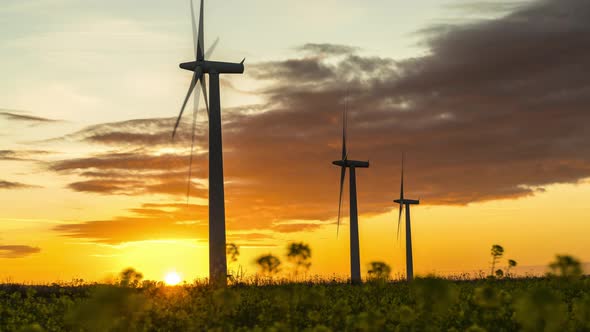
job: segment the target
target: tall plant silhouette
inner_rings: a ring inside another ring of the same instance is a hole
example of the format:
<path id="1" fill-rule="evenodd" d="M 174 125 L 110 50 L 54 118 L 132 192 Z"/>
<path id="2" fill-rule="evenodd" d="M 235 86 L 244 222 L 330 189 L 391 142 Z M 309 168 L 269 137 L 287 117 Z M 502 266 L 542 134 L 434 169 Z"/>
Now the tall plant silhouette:
<path id="1" fill-rule="evenodd" d="M 377 261 L 375 261 L 370 263 L 370 268 L 368 272 L 369 279 L 376 280 L 388 280 L 390 276 L 391 271 L 391 267 L 387 264 L 383 262 Z"/>
<path id="2" fill-rule="evenodd" d="M 140 283 L 143 278 L 143 274 L 133 268 L 127 268 L 120 273 L 120 283 L 119 281 L 120 286 L 125 287 L 139 287 Z"/>
<path id="3" fill-rule="evenodd" d="M 239 255 L 240 255 L 239 246 L 234 243 L 228 243 L 226 247 L 226 251 L 227 255 L 229 258 L 229 264 L 237 262 Z"/>
<path id="4" fill-rule="evenodd" d="M 228 243 L 226 246 L 226 253 L 228 257 L 228 276 L 232 282 L 243 277 L 243 272 L 240 264 L 235 272 L 230 271 L 230 267 L 237 262 L 240 254 L 240 248 L 237 244 L 233 243 Z"/>
<path id="5" fill-rule="evenodd" d="M 294 268 L 294 275 L 297 276 L 301 270 L 308 271 L 311 265 L 311 249 L 309 245 L 302 242 L 296 243 L 290 243 L 287 247 L 287 257 L 289 261 L 293 264 Z"/>
<path id="6" fill-rule="evenodd" d="M 491 263 L 491 271 L 490 275 L 494 277 L 495 271 L 494 271 L 496 264 L 503 255 L 504 253 L 504 248 L 498 244 L 494 244 L 491 249 L 492 262 Z"/>
<path id="7" fill-rule="evenodd" d="M 256 262 L 260 269 L 262 273 L 268 276 L 272 276 L 280 272 L 280 268 L 281 262 L 279 258 L 271 254 L 266 254 L 268 255 L 263 255 L 258 258 Z"/>
<path id="8" fill-rule="evenodd" d="M 510 270 L 515 267 L 517 266 L 517 262 L 515 260 L 511 259 L 509 259 L 508 262 L 508 266 L 506 268 L 506 275 L 509 276 L 510 276 Z"/>
<path id="9" fill-rule="evenodd" d="M 580 261 L 573 257 L 568 255 L 557 255 L 555 261 L 549 264 L 550 274 L 552 276 L 556 276 L 566 278 L 577 278 L 582 276 L 583 272 L 582 267 Z"/>

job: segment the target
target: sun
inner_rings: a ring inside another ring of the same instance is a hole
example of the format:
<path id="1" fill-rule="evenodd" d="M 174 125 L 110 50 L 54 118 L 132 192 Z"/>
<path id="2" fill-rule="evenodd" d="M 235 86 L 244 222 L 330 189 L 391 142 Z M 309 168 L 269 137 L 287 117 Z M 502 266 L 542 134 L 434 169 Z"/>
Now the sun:
<path id="1" fill-rule="evenodd" d="M 167 285 L 171 285 L 171 286 L 179 284 L 181 282 L 181 278 L 179 274 L 176 272 L 172 271 L 172 272 L 167 273 L 164 279 L 164 280 Z"/>

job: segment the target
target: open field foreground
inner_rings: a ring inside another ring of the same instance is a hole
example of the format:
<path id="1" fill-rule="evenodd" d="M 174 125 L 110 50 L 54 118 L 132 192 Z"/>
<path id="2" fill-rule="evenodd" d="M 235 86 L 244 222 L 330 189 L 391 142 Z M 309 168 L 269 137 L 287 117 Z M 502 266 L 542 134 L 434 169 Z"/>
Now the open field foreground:
<path id="1" fill-rule="evenodd" d="M 455 281 L 431 278 L 419 279 L 410 284 L 403 282 L 372 282 L 361 285 L 325 281 L 294 284 L 244 284 L 216 290 L 208 286 L 196 284 L 171 287 L 149 282 L 129 286 L 95 285 L 67 285 L 29 286 L 6 284 L 0 286 L 0 331 L 7 331 L 519 331 L 590 331 L 590 278 L 579 279 L 549 278 Z"/>

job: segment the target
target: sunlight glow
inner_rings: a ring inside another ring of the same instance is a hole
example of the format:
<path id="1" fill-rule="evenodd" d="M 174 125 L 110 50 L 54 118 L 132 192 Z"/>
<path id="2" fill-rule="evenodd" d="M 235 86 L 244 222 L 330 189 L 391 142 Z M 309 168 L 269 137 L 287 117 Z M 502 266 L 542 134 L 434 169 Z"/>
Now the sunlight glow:
<path id="1" fill-rule="evenodd" d="M 179 274 L 176 272 L 172 271 L 172 272 L 167 273 L 164 280 L 167 285 L 171 285 L 171 286 L 179 284 L 181 282 L 181 278 Z"/>

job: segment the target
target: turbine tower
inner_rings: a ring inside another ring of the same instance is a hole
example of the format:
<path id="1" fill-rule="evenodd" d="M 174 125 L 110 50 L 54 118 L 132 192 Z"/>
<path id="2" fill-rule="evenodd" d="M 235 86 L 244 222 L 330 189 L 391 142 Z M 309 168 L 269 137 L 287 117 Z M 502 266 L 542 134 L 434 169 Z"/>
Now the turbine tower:
<path id="1" fill-rule="evenodd" d="M 190 95 L 195 91 L 195 115 L 200 91 L 194 87 L 199 83 L 203 93 L 209 117 L 209 280 L 211 284 L 226 286 L 227 278 L 225 219 L 224 188 L 222 141 L 221 120 L 220 91 L 219 78 L 220 74 L 242 74 L 244 70 L 244 60 L 239 63 L 216 62 L 207 60 L 217 43 L 216 41 L 208 52 L 204 53 L 204 37 L 203 16 L 204 0 L 201 0 L 198 31 L 195 18 L 192 0 L 190 1 L 195 61 L 180 63 L 180 68 L 193 72 L 192 79 L 174 128 L 172 136 L 174 137 Z M 210 86 L 209 97 L 207 93 L 207 86 L 203 75 L 208 73 Z M 193 140 L 194 138 L 194 120 L 193 116 Z"/>
<path id="2" fill-rule="evenodd" d="M 339 232 L 343 188 L 346 172 L 346 168 L 350 168 L 350 194 L 350 250 L 351 280 L 352 283 L 361 283 L 360 262 L 359 237 L 358 222 L 357 197 L 356 186 L 356 177 L 355 168 L 369 168 L 369 161 L 357 161 L 348 159 L 348 153 L 346 143 L 347 119 L 346 100 L 343 115 L 343 125 L 342 160 L 333 161 L 332 164 L 341 167 L 340 189 L 337 228 L 337 235 Z"/>
<path id="3" fill-rule="evenodd" d="M 419 205 L 419 200 L 416 200 L 404 198 L 404 156 L 402 153 L 401 185 L 400 198 L 393 201 L 399 204 L 399 212 L 398 221 L 397 236 L 399 240 L 399 236 L 401 223 L 402 212 L 405 205 L 406 213 L 405 212 L 406 219 L 405 227 L 406 233 L 406 267 L 407 281 L 413 281 L 413 264 L 412 245 L 411 230 L 410 209 L 410 205 Z"/>

